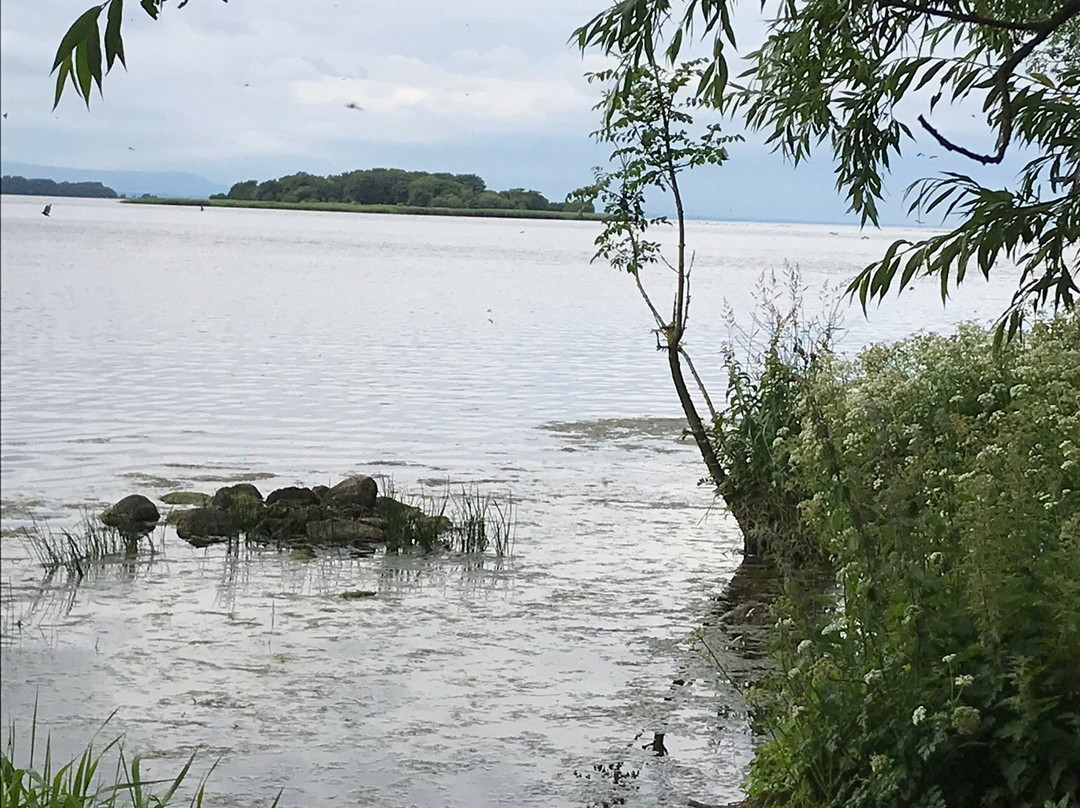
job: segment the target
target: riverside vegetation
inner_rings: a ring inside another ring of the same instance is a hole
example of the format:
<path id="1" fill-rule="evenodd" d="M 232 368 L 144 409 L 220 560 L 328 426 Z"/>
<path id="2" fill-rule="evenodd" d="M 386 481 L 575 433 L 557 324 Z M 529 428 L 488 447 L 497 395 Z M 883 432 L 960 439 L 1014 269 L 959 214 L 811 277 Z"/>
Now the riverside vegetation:
<path id="1" fill-rule="evenodd" d="M 179 793 L 189 778 L 197 754 L 191 754 L 174 779 L 147 779 L 142 772 L 143 759 L 137 755 L 127 758 L 121 737 L 116 737 L 99 749 L 95 747 L 96 736 L 106 727 L 113 716 L 109 716 L 78 757 L 54 769 L 50 735 L 46 736 L 44 750 L 39 753 L 37 708 L 36 704 L 31 722 L 29 747 L 25 763 L 20 763 L 14 721 L 9 727 L 7 742 L 0 756 L 0 803 L 7 808 L 115 808 L 120 805 L 135 808 L 164 808 L 180 803 Z M 193 791 L 187 802 L 189 808 L 198 808 L 203 805 L 207 780 L 216 766 L 215 762 L 193 787 Z M 109 760 L 115 755 L 115 767 L 110 775 L 106 775 L 101 765 Z M 280 793 L 268 804 L 273 808 L 280 802 Z"/>
<path id="2" fill-rule="evenodd" d="M 950 337 L 921 335 L 890 346 L 872 346 L 850 363 L 828 355 L 792 377 L 798 395 L 775 410 L 767 396 L 742 414 L 756 426 L 781 416 L 765 475 L 776 489 L 799 499 L 804 529 L 836 569 L 837 590 L 824 597 L 823 612 L 812 614 L 781 601 L 776 610 L 776 672 L 756 683 L 750 694 L 767 740 L 754 759 L 748 790 L 771 806 L 979 806 L 1061 808 L 1078 805 L 1080 745 L 1080 319 L 1070 313 L 1037 325 L 1025 340 L 992 352 L 993 332 L 967 325 Z"/>

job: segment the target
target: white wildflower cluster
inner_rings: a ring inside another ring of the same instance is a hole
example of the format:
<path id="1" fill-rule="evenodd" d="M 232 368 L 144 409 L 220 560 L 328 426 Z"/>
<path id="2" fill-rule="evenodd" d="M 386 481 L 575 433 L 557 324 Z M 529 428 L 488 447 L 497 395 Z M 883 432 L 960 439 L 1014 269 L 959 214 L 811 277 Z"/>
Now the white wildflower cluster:
<path id="1" fill-rule="evenodd" d="M 974 681 L 974 677 L 967 674 L 955 676 L 954 683 L 957 687 L 966 687 L 971 685 Z"/>
<path id="2" fill-rule="evenodd" d="M 912 720 L 913 725 L 917 726 L 927 719 L 927 711 L 925 706 L 920 705 L 913 711 Z"/>
<path id="3" fill-rule="evenodd" d="M 882 671 L 878 669 L 872 669 L 863 676 L 864 683 L 868 685 L 872 685 L 883 680 L 884 679 L 884 675 Z"/>
<path id="4" fill-rule="evenodd" d="M 803 639 L 797 647 L 797 654 L 802 655 L 809 654 L 813 650 L 814 646 L 812 641 L 808 639 Z"/>
<path id="5" fill-rule="evenodd" d="M 951 653 L 942 657 L 942 662 L 950 666 L 957 657 L 956 653 Z"/>
<path id="6" fill-rule="evenodd" d="M 831 635 L 831 634 L 843 632 L 847 627 L 847 619 L 843 616 L 839 616 L 833 620 L 823 628 L 821 632 L 823 636 Z"/>

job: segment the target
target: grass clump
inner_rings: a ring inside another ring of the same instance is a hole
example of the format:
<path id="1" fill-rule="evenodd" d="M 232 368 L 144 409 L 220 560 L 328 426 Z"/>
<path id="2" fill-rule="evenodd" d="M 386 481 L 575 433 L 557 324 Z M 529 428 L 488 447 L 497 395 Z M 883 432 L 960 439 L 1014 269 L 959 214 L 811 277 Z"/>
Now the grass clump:
<path id="1" fill-rule="evenodd" d="M 454 491 L 449 484 L 436 495 L 423 491 L 417 495 L 396 492 L 393 483 L 389 481 L 384 483 L 388 494 L 378 498 L 377 509 L 384 522 L 386 549 L 391 553 L 416 551 L 429 552 L 444 550 L 466 554 L 479 554 L 491 551 L 500 558 L 511 554 L 516 534 L 516 508 L 512 496 L 502 500 L 475 487 Z"/>
<path id="2" fill-rule="evenodd" d="M 820 619 L 789 610 L 777 625 L 777 673 L 759 683 L 753 696 L 771 737 L 755 756 L 749 780 L 750 794 L 787 808 L 907 806 L 918 808 L 1073 808 L 1080 803 L 1080 489 L 1080 318 L 1071 313 L 1038 326 L 1020 342 L 994 353 L 992 332 L 969 325 L 950 337 L 922 335 L 888 346 L 870 346 L 853 363 L 829 360 L 813 378 L 799 405 L 805 427 L 785 443 L 799 486 L 813 494 L 802 502 L 802 514 L 835 565 L 839 595 Z"/>
<path id="3" fill-rule="evenodd" d="M 35 520 L 30 528 L 19 528 L 18 535 L 31 550 L 48 574 L 62 569 L 79 579 L 84 577 L 92 565 L 116 559 L 131 559 L 137 555 L 142 543 L 142 538 L 113 526 L 106 525 L 97 514 L 85 513 L 83 518 L 74 529 L 63 529 L 55 533 L 48 523 L 39 523 Z M 153 537 L 149 536 L 146 541 L 152 555 L 155 551 Z"/>
<path id="4" fill-rule="evenodd" d="M 189 777 L 196 756 L 193 752 L 174 779 L 167 780 L 147 780 L 142 775 L 142 758 L 134 755 L 129 762 L 120 737 L 97 749 L 92 739 L 80 756 L 56 768 L 52 759 L 51 735 L 46 737 L 43 754 L 35 766 L 37 739 L 37 710 L 35 705 L 28 759 L 24 765 L 17 764 L 16 729 L 14 722 L 10 725 L 6 748 L 0 756 L 0 803 L 6 808 L 113 808 L 118 805 L 134 808 L 162 808 L 175 804 L 177 792 Z M 187 804 L 193 807 L 203 805 L 206 780 L 213 770 L 214 765 L 197 784 Z M 110 776 L 104 776 L 103 762 L 115 755 L 115 767 Z"/>
<path id="5" fill-rule="evenodd" d="M 464 554 L 483 553 L 490 549 L 500 558 L 512 553 L 516 529 L 516 507 L 511 495 L 504 502 L 474 487 L 469 489 L 462 488 L 461 493 L 451 499 L 452 507 L 451 521 L 453 525 L 448 532 L 450 549 Z"/>

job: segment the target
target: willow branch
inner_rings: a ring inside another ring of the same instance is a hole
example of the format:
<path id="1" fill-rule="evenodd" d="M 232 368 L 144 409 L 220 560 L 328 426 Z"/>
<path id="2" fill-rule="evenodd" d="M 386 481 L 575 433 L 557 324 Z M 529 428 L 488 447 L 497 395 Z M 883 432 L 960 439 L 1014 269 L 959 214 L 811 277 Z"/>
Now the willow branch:
<path id="1" fill-rule="evenodd" d="M 1080 0 L 1068 0 L 1053 16 L 1029 29 L 1037 32 L 998 67 L 990 84 L 1001 94 L 1002 127 L 997 151 L 993 155 L 981 154 L 967 149 L 949 140 L 931 125 L 921 114 L 918 118 L 920 125 L 944 148 L 986 165 L 1001 163 L 1012 138 L 1013 116 L 1009 80 L 1015 70 L 1035 49 L 1058 29 L 1080 13 Z M 885 4 L 903 3 L 905 0 L 878 0 Z M 928 13 L 932 13 L 931 9 L 921 9 Z"/>
<path id="2" fill-rule="evenodd" d="M 914 2 L 907 2 L 903 0 L 879 0 L 878 5 L 883 8 L 898 8 L 932 16 L 961 21 L 992 28 L 1021 31 L 1039 31 L 1047 24 L 1046 20 L 1034 22 L 1016 22 L 985 17 L 975 14 L 932 7 Z"/>

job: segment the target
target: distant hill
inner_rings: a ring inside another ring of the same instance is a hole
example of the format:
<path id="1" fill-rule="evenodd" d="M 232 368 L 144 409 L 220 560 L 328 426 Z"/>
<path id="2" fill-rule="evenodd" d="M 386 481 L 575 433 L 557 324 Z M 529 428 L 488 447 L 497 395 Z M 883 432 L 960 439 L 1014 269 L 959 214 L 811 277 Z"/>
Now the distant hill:
<path id="1" fill-rule="evenodd" d="M 131 197 L 145 194 L 164 197 L 207 198 L 212 194 L 227 191 L 227 186 L 191 173 L 175 172 L 104 171 L 1 161 L 0 170 L 4 174 L 46 178 L 59 182 L 98 182 L 115 190 L 117 194 Z"/>
<path id="2" fill-rule="evenodd" d="M 37 178 L 30 179 L 20 176 L 3 175 L 0 179 L 0 193 L 5 194 L 88 198 L 118 198 L 117 192 L 99 182 L 57 182 L 51 179 Z"/>

